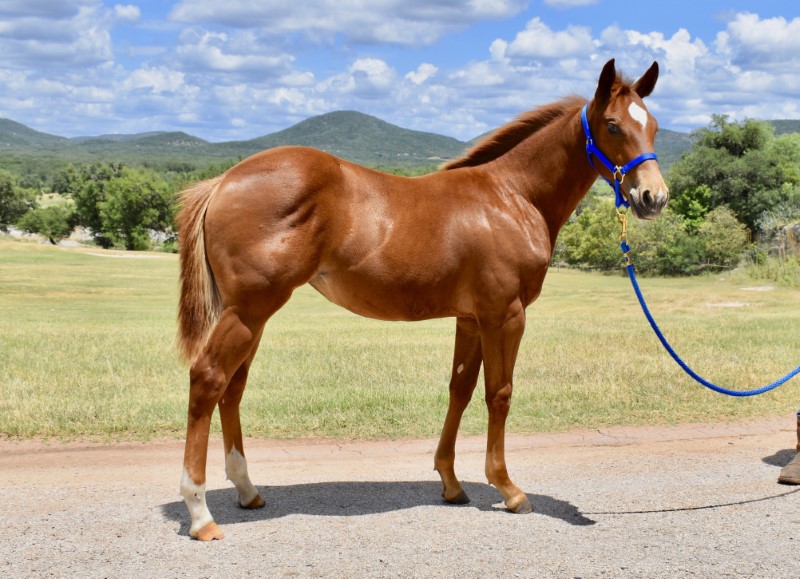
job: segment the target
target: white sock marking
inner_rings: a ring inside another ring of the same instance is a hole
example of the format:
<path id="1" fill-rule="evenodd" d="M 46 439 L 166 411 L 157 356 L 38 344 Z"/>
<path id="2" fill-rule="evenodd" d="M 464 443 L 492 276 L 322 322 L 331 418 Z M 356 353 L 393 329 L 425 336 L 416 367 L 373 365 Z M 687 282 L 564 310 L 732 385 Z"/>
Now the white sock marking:
<path id="1" fill-rule="evenodd" d="M 635 102 L 631 102 L 628 111 L 632 118 L 636 121 L 645 129 L 648 121 L 648 116 L 647 111 Z"/>
<path id="2" fill-rule="evenodd" d="M 193 536 L 207 524 L 214 520 L 207 507 L 205 496 L 206 488 L 205 484 L 197 485 L 191 478 L 186 470 L 184 469 L 181 480 L 180 491 L 187 505 L 192 520 L 190 532 Z"/>
<path id="3" fill-rule="evenodd" d="M 245 506 L 251 503 L 259 493 L 250 480 L 247 469 L 246 458 L 235 448 L 232 449 L 225 459 L 227 478 L 234 484 L 238 491 L 240 504 Z"/>

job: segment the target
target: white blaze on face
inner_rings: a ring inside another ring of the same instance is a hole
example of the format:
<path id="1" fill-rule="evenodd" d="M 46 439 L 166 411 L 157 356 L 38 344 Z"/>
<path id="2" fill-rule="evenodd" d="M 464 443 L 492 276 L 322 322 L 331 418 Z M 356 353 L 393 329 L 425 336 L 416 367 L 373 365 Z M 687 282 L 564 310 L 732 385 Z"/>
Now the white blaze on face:
<path id="1" fill-rule="evenodd" d="M 648 121 L 648 116 L 647 111 L 635 102 L 631 102 L 628 111 L 632 118 L 636 121 L 645 129 Z"/>

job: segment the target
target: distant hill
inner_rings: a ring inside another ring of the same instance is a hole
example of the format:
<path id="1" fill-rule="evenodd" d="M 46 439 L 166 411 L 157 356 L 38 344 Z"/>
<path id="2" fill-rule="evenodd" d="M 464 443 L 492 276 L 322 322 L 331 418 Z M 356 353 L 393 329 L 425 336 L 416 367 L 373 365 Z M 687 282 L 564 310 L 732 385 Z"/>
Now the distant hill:
<path id="1" fill-rule="evenodd" d="M 46 150 L 57 150 L 61 148 L 69 146 L 69 139 L 36 131 L 24 125 L 8 119 L 0 118 L 0 153 L 8 151 L 12 151 L 17 148 L 39 151 Z"/>
<path id="2" fill-rule="evenodd" d="M 251 140 L 211 143 L 183 132 L 146 132 L 135 134 L 87 136 L 72 139 L 39 132 L 9 119 L 0 119 L 0 166 L 18 171 L 36 164 L 48 166 L 48 171 L 69 163 L 100 161 L 121 161 L 131 164 L 146 164 L 162 166 L 168 163 L 182 163 L 195 168 L 238 160 L 268 148 L 283 145 L 301 145 L 314 147 L 368 166 L 407 167 L 437 164 L 460 155 L 479 138 L 466 142 L 437 134 L 405 129 L 368 115 L 352 111 L 338 111 L 309 118 L 287 129 Z M 661 130 L 654 146 L 664 172 L 685 153 L 691 149 L 693 138 L 690 134 Z M 778 135 L 790 132 L 800 132 L 800 121 L 793 120 L 772 121 Z"/>
<path id="3" fill-rule="evenodd" d="M 800 120 L 778 120 L 768 121 L 775 127 L 775 135 L 778 136 L 789 133 L 800 133 Z"/>
<path id="4" fill-rule="evenodd" d="M 694 142 L 694 138 L 689 133 L 682 133 L 661 128 L 657 134 L 654 146 L 658 159 L 659 165 L 665 173 L 675 162 L 679 161 L 682 155 L 690 151 Z"/>
<path id="5" fill-rule="evenodd" d="M 406 166 L 413 165 L 437 164 L 460 155 L 468 145 L 456 139 L 432 133 L 403 129 L 374 117 L 353 111 L 338 111 L 310 118 L 282 131 L 263 137 L 242 143 L 242 145 L 260 150 L 282 145 L 298 145 L 314 147 L 344 158 L 368 165 Z"/>
<path id="6" fill-rule="evenodd" d="M 84 136 L 70 139 L 40 133 L 11 120 L 0 119 L 0 155 L 29 156 L 48 152 L 49 156 L 67 162 L 118 161 L 157 164 L 169 161 L 203 165 L 244 158 L 268 148 L 284 145 L 300 145 L 314 147 L 361 164 L 376 166 L 408 167 L 435 164 L 460 155 L 469 145 L 456 139 L 432 133 L 404 129 L 368 115 L 351 111 L 338 111 L 309 118 L 287 129 L 251 140 L 211 143 L 183 132 L 150 132 L 135 134 Z"/>

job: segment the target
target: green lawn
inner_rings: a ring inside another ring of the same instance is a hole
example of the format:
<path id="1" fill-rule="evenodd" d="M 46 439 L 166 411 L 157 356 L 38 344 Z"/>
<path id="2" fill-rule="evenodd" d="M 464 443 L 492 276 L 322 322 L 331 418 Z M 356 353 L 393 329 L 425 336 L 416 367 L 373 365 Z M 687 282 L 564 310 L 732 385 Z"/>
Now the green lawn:
<path id="1" fill-rule="evenodd" d="M 142 439 L 184 436 L 189 372 L 177 361 L 174 348 L 177 260 L 175 255 L 110 252 L 94 249 L 64 249 L 0 237 L 0 432 L 12 437 L 52 437 L 64 439 Z M 517 434 L 619 424 L 642 424 L 732 420 L 765 415 L 792 415 L 800 401 L 800 377 L 772 393 L 753 398 L 730 398 L 709 392 L 689 379 L 662 349 L 646 322 L 625 277 L 551 270 L 539 301 L 528 309 L 528 323 L 517 366 L 509 429 Z M 454 320 L 438 320 L 414 324 L 367 321 L 334 306 L 306 286 L 269 323 L 242 405 L 245 435 L 264 437 L 396 438 L 437 436 L 446 410 Z M 701 375 L 725 386 L 743 389 L 761 386 L 800 364 L 800 290 L 777 287 L 766 292 L 743 288 L 766 284 L 741 278 L 707 277 L 686 279 L 641 279 L 641 285 L 652 311 L 676 349 Z M 486 412 L 480 387 L 462 425 L 462 432 L 479 433 L 485 430 Z"/>

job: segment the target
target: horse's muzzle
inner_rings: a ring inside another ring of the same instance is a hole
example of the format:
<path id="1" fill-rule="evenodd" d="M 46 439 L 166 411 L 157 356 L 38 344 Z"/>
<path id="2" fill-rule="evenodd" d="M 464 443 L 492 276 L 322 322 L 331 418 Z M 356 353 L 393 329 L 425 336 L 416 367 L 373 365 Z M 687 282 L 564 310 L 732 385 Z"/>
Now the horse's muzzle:
<path id="1" fill-rule="evenodd" d="M 669 192 L 665 185 L 661 184 L 657 188 L 644 186 L 637 188 L 631 188 L 628 193 L 629 202 L 632 210 L 635 216 L 640 219 L 653 219 L 658 217 L 668 202 L 669 196 Z"/>

